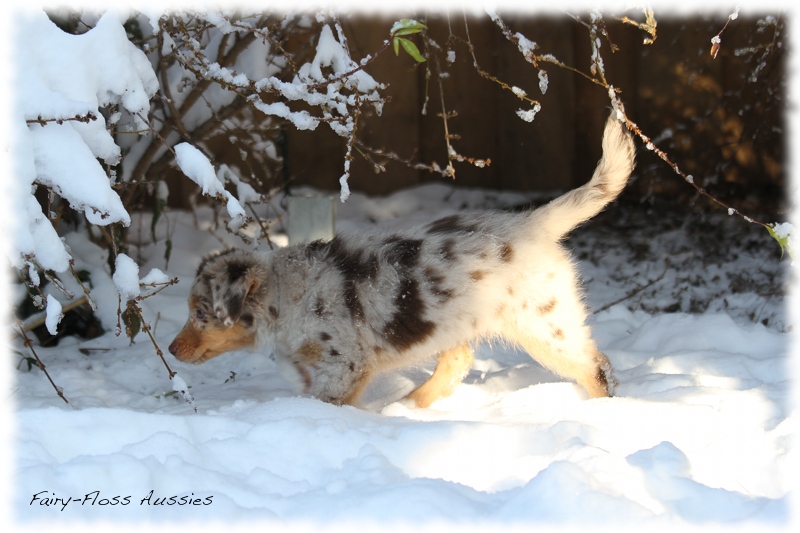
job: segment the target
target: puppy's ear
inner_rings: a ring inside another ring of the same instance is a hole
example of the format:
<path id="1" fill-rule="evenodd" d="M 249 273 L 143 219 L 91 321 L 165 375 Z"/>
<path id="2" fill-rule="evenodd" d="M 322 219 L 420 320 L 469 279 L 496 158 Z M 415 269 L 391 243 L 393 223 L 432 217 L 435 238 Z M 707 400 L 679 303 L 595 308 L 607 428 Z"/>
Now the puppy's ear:
<path id="1" fill-rule="evenodd" d="M 219 320 L 229 327 L 238 321 L 242 313 L 247 296 L 259 288 L 261 281 L 257 265 L 246 258 L 232 258 L 226 261 L 224 267 L 217 275 L 213 282 L 213 300 L 214 312 Z"/>

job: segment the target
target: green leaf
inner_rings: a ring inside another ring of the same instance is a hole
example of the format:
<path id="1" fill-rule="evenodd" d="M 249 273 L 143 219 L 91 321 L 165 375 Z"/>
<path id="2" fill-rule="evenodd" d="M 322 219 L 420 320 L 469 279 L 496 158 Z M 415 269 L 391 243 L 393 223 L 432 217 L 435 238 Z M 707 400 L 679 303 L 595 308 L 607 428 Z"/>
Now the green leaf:
<path id="1" fill-rule="evenodd" d="M 167 267 L 170 259 L 173 246 L 173 241 L 169 238 L 167 238 L 165 242 L 165 249 L 164 258 L 166 262 Z"/>
<path id="2" fill-rule="evenodd" d="M 400 39 L 395 37 L 393 40 L 393 45 L 396 56 L 399 55 L 399 41 Z"/>
<path id="3" fill-rule="evenodd" d="M 427 26 L 413 19 L 402 19 L 395 22 L 390 31 L 391 36 L 398 36 L 409 35 L 421 32 L 423 29 L 427 29 Z"/>
<path id="4" fill-rule="evenodd" d="M 773 227 L 768 225 L 766 227 L 771 237 L 775 239 L 778 243 L 781 249 L 781 258 L 783 258 L 784 252 L 787 251 L 792 259 L 794 259 L 794 255 L 792 250 L 789 244 L 789 234 L 780 236 L 774 231 Z"/>
<path id="5" fill-rule="evenodd" d="M 166 206 L 166 200 L 162 198 L 156 198 L 154 207 L 153 211 L 153 215 L 151 223 L 151 236 L 153 241 L 156 242 L 156 233 L 155 231 L 157 223 Z"/>
<path id="6" fill-rule="evenodd" d="M 419 62 L 425 62 L 426 60 L 420 53 L 416 45 L 411 41 L 407 39 L 403 38 L 398 38 L 404 50 L 414 59 Z"/>

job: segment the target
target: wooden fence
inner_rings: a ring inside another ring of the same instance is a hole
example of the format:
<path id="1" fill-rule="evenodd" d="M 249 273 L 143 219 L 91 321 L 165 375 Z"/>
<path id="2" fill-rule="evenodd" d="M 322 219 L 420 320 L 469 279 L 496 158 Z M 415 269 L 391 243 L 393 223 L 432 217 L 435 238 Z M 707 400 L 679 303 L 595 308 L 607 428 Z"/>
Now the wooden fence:
<path id="1" fill-rule="evenodd" d="M 430 35 L 442 48 L 450 47 L 456 55 L 453 64 L 438 60 L 449 76 L 442 80 L 442 93 L 435 76 L 426 82 L 427 64 L 417 64 L 402 51 L 398 58 L 389 50 L 369 67 L 374 79 L 389 85 L 390 100 L 380 117 L 362 117 L 358 127 L 364 143 L 418 162 L 448 164 L 441 107 L 455 115 L 447 121 L 455 150 L 463 156 L 492 160 L 486 168 L 456 162 L 456 185 L 524 190 L 570 188 L 586 181 L 600 156 L 600 134 L 610 106 L 606 90 L 575 72 L 549 64 L 540 64 L 548 75 L 547 91 L 541 94 L 539 70 L 527 62 L 488 17 L 468 18 L 468 30 L 479 68 L 511 86 L 518 87 L 541 102 L 542 109 L 531 123 L 520 120 L 515 111 L 532 107 L 501 86 L 479 75 L 467 45 L 465 20 L 462 14 L 452 14 L 449 20 L 443 15 L 427 19 Z M 603 38 L 601 49 L 608 81 L 619 89 L 629 115 L 653 137 L 661 137 L 685 170 L 718 181 L 746 179 L 773 183 L 782 181 L 782 92 L 784 88 L 782 52 L 773 50 L 758 82 L 748 83 L 747 78 L 757 66 L 755 54 L 741 53 L 742 48 L 770 42 L 774 35 L 759 30 L 758 19 L 739 18 L 726 29 L 718 58 L 710 55 L 711 39 L 723 26 L 728 15 L 720 13 L 690 20 L 659 20 L 656 42 L 645 46 L 646 32 L 615 20 L 608 23 L 608 35 L 616 50 Z M 312 133 L 288 129 L 288 166 L 295 183 L 335 190 L 343 170 L 345 140 L 322 127 Z M 588 29 L 566 16 L 557 17 L 517 17 L 505 19 L 513 32 L 519 32 L 538 44 L 538 53 L 549 54 L 584 73 L 589 73 L 591 52 Z M 388 161 L 384 173 L 375 174 L 373 166 L 357 155 L 352 167 L 351 189 L 371 194 L 385 194 L 401 188 L 448 178 Z M 356 60 L 380 48 L 394 20 L 356 17 L 344 21 L 350 52 Z M 660 163 L 646 153 L 640 156 L 639 173 L 658 168 Z M 781 94 L 767 95 L 765 86 Z"/>

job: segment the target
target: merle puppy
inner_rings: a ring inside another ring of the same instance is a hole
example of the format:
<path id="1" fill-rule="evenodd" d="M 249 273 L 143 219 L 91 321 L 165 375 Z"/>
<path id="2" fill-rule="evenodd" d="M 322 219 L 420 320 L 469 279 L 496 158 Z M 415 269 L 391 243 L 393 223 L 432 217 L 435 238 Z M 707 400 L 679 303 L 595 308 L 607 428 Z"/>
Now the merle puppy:
<path id="1" fill-rule="evenodd" d="M 450 215 L 407 231 L 392 233 L 360 233 L 280 249 L 264 255 L 232 248 L 205 258 L 199 266 L 189 300 L 190 318 L 168 349 L 181 361 L 201 363 L 230 350 L 248 348 L 275 355 L 280 373 L 300 390 L 327 402 L 354 405 L 370 379 L 377 373 L 435 356 L 438 361 L 432 377 L 407 396 L 418 406 L 425 407 L 437 399 L 450 394 L 471 367 L 474 357 L 471 344 L 486 338 L 500 338 L 527 351 L 531 357 L 560 376 L 577 381 L 592 398 L 610 396 L 614 381 L 611 365 L 592 340 L 573 262 L 559 242 L 575 227 L 598 213 L 622 191 L 634 164 L 634 143 L 622 123 L 610 117 L 604 129 L 603 155 L 590 181 L 537 209 L 521 213 L 498 212 Z"/>

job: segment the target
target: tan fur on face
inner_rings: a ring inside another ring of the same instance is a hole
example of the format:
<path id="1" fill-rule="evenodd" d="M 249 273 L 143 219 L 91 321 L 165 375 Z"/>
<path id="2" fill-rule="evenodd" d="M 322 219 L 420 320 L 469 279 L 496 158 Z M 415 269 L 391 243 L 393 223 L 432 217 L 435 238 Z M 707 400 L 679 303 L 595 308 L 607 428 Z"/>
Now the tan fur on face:
<path id="1" fill-rule="evenodd" d="M 195 318 L 195 311 L 199 307 L 194 299 L 190 299 L 190 318 L 170 346 L 170 351 L 178 360 L 199 364 L 224 353 L 233 350 L 253 347 L 255 340 L 255 333 L 247 330 L 242 324 L 236 323 L 232 326 L 226 328 L 223 324 L 210 321 L 204 325 Z"/>
<path id="2" fill-rule="evenodd" d="M 190 296 L 190 318 L 169 349 L 181 361 L 201 363 L 226 351 L 252 347 L 275 357 L 277 369 L 298 391 L 335 404 L 355 404 L 374 374 L 437 356 L 434 375 L 407 396 L 419 407 L 427 407 L 439 398 L 451 394 L 473 363 L 472 343 L 495 338 L 522 349 L 543 366 L 583 387 L 591 398 L 610 396 L 615 384 L 611 364 L 593 343 L 574 262 L 560 242 L 572 228 L 598 213 L 621 192 L 633 167 L 634 145 L 624 126 L 612 118 L 607 122 L 603 140 L 603 156 L 589 182 L 539 208 L 521 213 L 501 212 L 455 213 L 405 231 L 390 233 L 362 233 L 278 249 L 265 256 L 249 251 L 230 249 L 208 256 L 200 263 Z"/>

